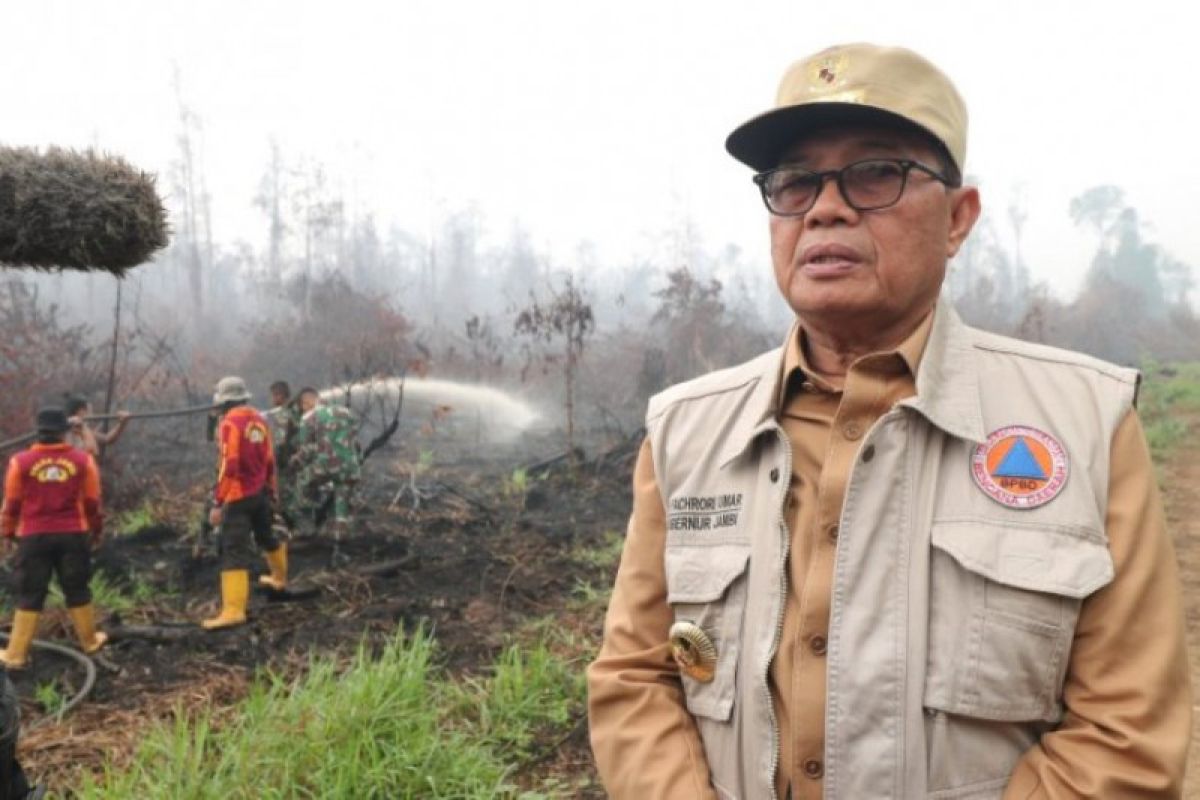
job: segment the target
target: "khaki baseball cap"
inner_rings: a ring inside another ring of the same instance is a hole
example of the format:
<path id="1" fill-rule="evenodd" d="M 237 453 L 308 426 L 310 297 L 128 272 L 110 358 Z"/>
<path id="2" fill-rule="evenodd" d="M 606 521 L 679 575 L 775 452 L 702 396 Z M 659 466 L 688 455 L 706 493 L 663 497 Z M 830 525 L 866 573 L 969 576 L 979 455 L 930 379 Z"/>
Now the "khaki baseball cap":
<path id="1" fill-rule="evenodd" d="M 942 144 L 961 173 L 964 169 L 968 121 L 965 103 L 948 77 L 929 61 L 909 49 L 861 43 L 835 46 L 796 62 L 786 72 L 780 84 L 773 109 L 751 119 L 733 131 L 726 140 L 726 150 L 737 159 L 759 171 L 775 168 L 782 153 L 806 132 L 832 123 L 877 122 L 908 124 L 928 134 Z"/>

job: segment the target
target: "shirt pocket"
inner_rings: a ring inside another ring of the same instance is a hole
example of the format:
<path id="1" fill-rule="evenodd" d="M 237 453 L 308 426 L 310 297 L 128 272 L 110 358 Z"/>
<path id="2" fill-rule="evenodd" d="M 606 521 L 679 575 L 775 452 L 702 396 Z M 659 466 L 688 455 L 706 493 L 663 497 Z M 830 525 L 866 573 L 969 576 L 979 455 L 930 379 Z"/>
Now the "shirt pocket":
<path id="1" fill-rule="evenodd" d="M 746 602 L 746 574 L 750 553 L 749 542 L 673 543 L 669 541 L 664 555 L 668 591 L 667 600 L 673 609 L 675 622 L 686 621 L 697 625 L 713 642 L 717 655 L 714 677 L 711 682 L 700 682 L 683 673 L 682 678 L 688 710 L 693 714 L 724 722 L 730 720 L 736 691 L 737 663 L 741 646 L 740 635 Z"/>
<path id="2" fill-rule="evenodd" d="M 929 638 L 924 704 L 931 710 L 997 721 L 1043 721 L 1056 724 L 1062 717 L 1061 691 L 1082 599 L 1113 580 L 1113 564 L 1102 534 L 1090 528 L 969 520 L 934 523 L 931 540 Z"/>

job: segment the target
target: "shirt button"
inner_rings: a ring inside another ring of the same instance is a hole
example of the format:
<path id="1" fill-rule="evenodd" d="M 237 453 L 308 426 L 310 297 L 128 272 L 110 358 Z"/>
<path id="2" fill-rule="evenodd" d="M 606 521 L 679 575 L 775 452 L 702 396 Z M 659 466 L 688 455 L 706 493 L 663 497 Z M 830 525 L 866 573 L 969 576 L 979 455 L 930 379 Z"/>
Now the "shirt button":
<path id="1" fill-rule="evenodd" d="M 869 445 L 863 450 L 862 456 L 862 460 L 865 464 L 869 462 L 874 458 L 875 452 L 875 445 Z"/>
<path id="2" fill-rule="evenodd" d="M 850 422 L 843 426 L 842 432 L 844 437 L 849 440 L 856 440 L 862 436 L 862 428 L 858 423 Z"/>
<path id="3" fill-rule="evenodd" d="M 778 482 L 780 474 L 779 468 L 773 468 L 769 474 L 770 481 L 773 483 Z"/>
<path id="4" fill-rule="evenodd" d="M 839 534 L 839 526 L 836 522 L 827 527 L 826 531 L 828 536 L 831 541 L 837 541 Z"/>
<path id="5" fill-rule="evenodd" d="M 820 760 L 814 759 L 808 759 L 804 765 L 804 774 L 811 779 L 820 779 L 823 775 L 823 764 Z"/>
<path id="6" fill-rule="evenodd" d="M 817 655 L 825 655 L 827 648 L 827 642 L 826 638 L 820 635 L 815 635 L 810 640 L 810 646 L 813 652 Z"/>

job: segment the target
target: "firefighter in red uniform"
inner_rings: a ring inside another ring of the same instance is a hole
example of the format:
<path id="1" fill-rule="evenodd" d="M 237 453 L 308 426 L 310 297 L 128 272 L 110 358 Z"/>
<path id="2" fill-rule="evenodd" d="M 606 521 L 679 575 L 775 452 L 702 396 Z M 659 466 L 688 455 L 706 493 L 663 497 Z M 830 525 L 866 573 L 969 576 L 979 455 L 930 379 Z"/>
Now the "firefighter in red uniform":
<path id="1" fill-rule="evenodd" d="M 249 565 L 254 556 L 251 538 L 264 553 L 271 573 L 260 578 L 262 584 L 280 591 L 287 587 L 287 545 L 278 540 L 272 530 L 272 507 L 277 495 L 276 468 L 268 423 L 259 412 L 246 404 L 251 396 L 241 378 L 227 377 L 218 382 L 213 402 L 222 407 L 217 439 L 220 454 L 218 480 L 209 520 L 213 527 L 220 529 L 221 577 L 221 609 L 219 615 L 200 623 L 208 630 L 244 624 L 249 593 Z"/>
<path id="2" fill-rule="evenodd" d="M 16 559 L 13 574 L 16 611 L 7 649 L 0 655 L 0 660 L 9 670 L 26 667 L 28 654 L 52 575 L 57 575 L 81 649 L 92 654 L 103 646 L 108 636 L 96 630 L 90 588 L 91 550 L 98 546 L 103 533 L 99 471 L 91 455 L 64 442 L 69 425 L 65 411 L 48 407 L 37 414 L 37 443 L 10 458 L 5 480 L 3 509 L 0 513 L 0 526 L 6 552 L 16 539 Z"/>

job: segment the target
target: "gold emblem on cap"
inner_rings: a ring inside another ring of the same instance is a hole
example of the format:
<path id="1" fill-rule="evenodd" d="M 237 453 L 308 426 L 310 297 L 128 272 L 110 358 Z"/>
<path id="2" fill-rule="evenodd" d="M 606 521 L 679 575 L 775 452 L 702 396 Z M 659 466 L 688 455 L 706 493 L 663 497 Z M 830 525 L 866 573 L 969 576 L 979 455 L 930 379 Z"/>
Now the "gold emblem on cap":
<path id="1" fill-rule="evenodd" d="M 714 678 L 717 659 L 717 650 L 712 640 L 707 633 L 694 623 L 689 621 L 678 621 L 671 626 L 669 633 L 669 639 L 673 656 L 684 674 L 701 683 L 711 682 Z"/>
<path id="2" fill-rule="evenodd" d="M 810 66 L 810 85 L 815 92 L 824 92 L 836 89 L 844 83 L 849 66 L 849 57 L 843 54 L 825 56 L 813 62 Z"/>

